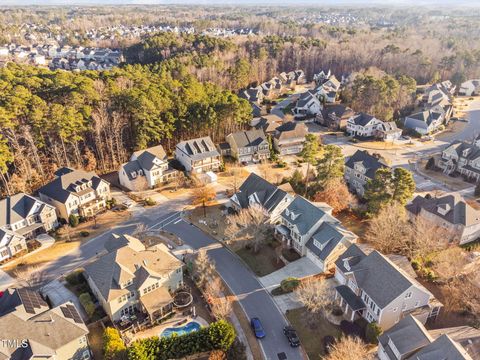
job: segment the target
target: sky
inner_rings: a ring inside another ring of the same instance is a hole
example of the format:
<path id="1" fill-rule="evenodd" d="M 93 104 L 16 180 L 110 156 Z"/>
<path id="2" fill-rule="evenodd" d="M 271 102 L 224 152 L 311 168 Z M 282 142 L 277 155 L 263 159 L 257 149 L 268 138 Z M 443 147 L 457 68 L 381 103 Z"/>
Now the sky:
<path id="1" fill-rule="evenodd" d="M 354 5 L 362 4 L 399 5 L 469 5 L 479 4 L 480 0 L 382 0 L 290 0 L 0 0 L 0 5 L 101 5 L 130 4 L 183 4 L 206 5 L 300 5 Z"/>

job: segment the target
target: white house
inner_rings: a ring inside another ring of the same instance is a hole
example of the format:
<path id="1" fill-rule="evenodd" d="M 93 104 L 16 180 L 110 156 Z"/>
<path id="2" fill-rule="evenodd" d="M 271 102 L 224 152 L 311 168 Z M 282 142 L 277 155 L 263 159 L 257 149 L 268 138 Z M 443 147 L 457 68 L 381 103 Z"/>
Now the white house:
<path id="1" fill-rule="evenodd" d="M 346 129 L 349 136 L 369 137 L 373 137 L 377 135 L 378 130 L 380 130 L 382 126 L 383 122 L 375 117 L 364 113 L 360 113 L 355 116 L 351 117 L 347 122 L 347 127 Z"/>
<path id="2" fill-rule="evenodd" d="M 293 110 L 294 117 L 298 119 L 312 118 L 319 114 L 322 109 L 322 106 L 314 91 L 308 91 L 302 93 L 297 101 Z"/>
<path id="3" fill-rule="evenodd" d="M 119 181 L 121 185 L 132 191 L 144 190 L 148 188 L 153 188 L 159 185 L 174 179 L 178 173 L 177 171 L 169 167 L 167 156 L 162 146 L 158 145 L 144 150 L 140 150 L 133 153 L 130 159 L 130 161 L 122 165 L 119 170 Z"/>
<path id="4" fill-rule="evenodd" d="M 404 124 L 405 128 L 411 129 L 422 135 L 425 135 L 437 131 L 444 122 L 444 114 L 441 112 L 434 109 L 427 110 L 412 114 L 405 117 Z"/>
<path id="5" fill-rule="evenodd" d="M 465 82 L 461 84 L 458 94 L 464 96 L 474 96 L 479 94 L 480 90 L 480 79 L 473 79 Z"/>

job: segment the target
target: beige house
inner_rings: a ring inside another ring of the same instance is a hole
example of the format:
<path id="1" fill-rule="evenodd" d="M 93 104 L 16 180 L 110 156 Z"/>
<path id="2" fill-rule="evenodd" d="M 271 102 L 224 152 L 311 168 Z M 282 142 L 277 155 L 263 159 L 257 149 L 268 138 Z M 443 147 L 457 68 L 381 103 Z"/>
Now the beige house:
<path id="1" fill-rule="evenodd" d="M 335 263 L 335 278 L 340 285 L 335 288 L 335 301 L 343 309 L 345 318 L 352 322 L 361 316 L 369 322 L 376 322 L 384 331 L 392 327 L 402 319 L 410 314 L 414 315 L 424 324 L 428 318 L 436 318 L 442 306 L 428 290 L 415 280 L 413 269 L 400 266 L 388 257 L 375 250 L 365 250 L 353 243 L 343 254 L 339 256 Z"/>
<path id="2" fill-rule="evenodd" d="M 476 182 L 480 182 L 480 134 L 471 142 L 456 141 L 442 151 L 441 158 L 437 165 L 442 169 L 445 174 L 451 174 L 455 172 L 460 174 L 466 178 L 474 180 Z"/>
<path id="3" fill-rule="evenodd" d="M 52 181 L 38 190 L 40 199 L 45 202 L 55 207 L 60 218 L 67 219 L 72 214 L 77 216 L 90 217 L 106 209 L 106 201 L 111 198 L 110 189 L 110 184 L 92 172 L 88 172 L 64 167 L 55 172 L 56 178 Z"/>
<path id="4" fill-rule="evenodd" d="M 106 247 L 109 252 L 94 262 L 85 267 L 85 274 L 90 287 L 105 311 L 112 321 L 118 322 L 134 315 L 139 319 L 143 318 L 152 323 L 170 314 L 173 309 L 173 301 L 172 294 L 183 285 L 183 263 L 170 253 L 167 247 L 161 244 L 147 248 L 140 240 L 127 235 L 113 235 Z"/>
<path id="5" fill-rule="evenodd" d="M 480 238 L 480 211 L 475 209 L 471 206 L 458 194 L 452 194 L 441 197 L 430 197 L 430 198 L 419 196 L 415 197 L 411 203 L 405 206 L 411 218 L 420 217 L 428 221 L 437 226 L 443 227 L 451 233 L 455 241 L 459 241 L 459 244 L 464 244 Z"/>
<path id="6" fill-rule="evenodd" d="M 263 131 L 263 130 L 252 129 L 252 130 L 235 132 L 227 135 L 226 140 L 230 148 L 230 156 L 236 159 L 240 162 L 257 162 L 269 159 L 270 155 L 269 144 Z"/>
<path id="7" fill-rule="evenodd" d="M 305 141 L 305 137 L 308 133 L 307 127 L 304 123 L 300 123 L 293 121 L 289 121 L 276 128 L 274 137 L 273 138 L 273 145 L 277 152 L 281 155 L 288 155 L 297 154 L 301 152 L 303 148 Z"/>
<path id="8" fill-rule="evenodd" d="M 50 308 L 37 292 L 24 288 L 17 289 L 6 289 L 0 298 L 0 328 L 4 331 L 3 339 L 0 343 L 0 359 L 31 359 L 66 360 L 86 360 L 91 358 L 87 336 L 89 332 L 73 303 L 67 302 L 54 308 Z"/>
<path id="9" fill-rule="evenodd" d="M 190 173 L 203 173 L 211 171 L 218 171 L 221 164 L 221 157 L 210 137 L 204 137 L 180 142 L 176 145 L 175 152 L 175 158 L 184 166 L 186 171 Z"/>

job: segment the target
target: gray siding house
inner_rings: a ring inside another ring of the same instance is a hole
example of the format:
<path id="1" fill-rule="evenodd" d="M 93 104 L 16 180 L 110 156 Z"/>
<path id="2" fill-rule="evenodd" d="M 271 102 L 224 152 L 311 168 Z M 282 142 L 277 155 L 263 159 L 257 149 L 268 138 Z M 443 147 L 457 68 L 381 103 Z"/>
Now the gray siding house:
<path id="1" fill-rule="evenodd" d="M 237 132 L 230 134 L 225 138 L 230 147 L 230 155 L 240 162 L 257 162 L 271 158 L 270 155 L 269 145 L 263 130 L 258 130 L 253 130 Z"/>
<path id="2" fill-rule="evenodd" d="M 373 179 L 378 169 L 388 167 L 388 165 L 376 157 L 371 155 L 365 150 L 358 150 L 345 162 L 344 178 L 350 189 L 360 196 L 363 196 L 365 191 L 365 186 L 369 180 Z"/>
<path id="3" fill-rule="evenodd" d="M 305 136 L 309 133 L 305 124 L 291 121 L 285 123 L 278 127 L 277 126 L 273 140 L 274 148 L 282 155 L 287 155 L 298 154 L 303 150 L 303 146 L 305 142 Z"/>

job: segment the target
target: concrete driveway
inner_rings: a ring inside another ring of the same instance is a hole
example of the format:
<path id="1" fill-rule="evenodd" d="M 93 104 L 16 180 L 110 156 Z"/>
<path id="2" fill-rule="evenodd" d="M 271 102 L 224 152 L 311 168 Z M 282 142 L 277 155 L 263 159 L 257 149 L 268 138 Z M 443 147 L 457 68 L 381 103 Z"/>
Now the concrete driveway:
<path id="1" fill-rule="evenodd" d="M 1 270 L 0 271 L 0 291 L 2 291 L 6 289 L 10 286 L 15 283 L 15 279 L 13 278 L 5 272 Z"/>
<path id="2" fill-rule="evenodd" d="M 69 301 L 75 304 L 76 307 L 82 317 L 84 321 L 88 320 L 88 317 L 80 303 L 80 302 L 76 295 L 68 289 L 58 280 L 55 280 L 42 287 L 41 292 L 44 297 L 48 297 L 53 307 L 61 305 Z"/>
<path id="3" fill-rule="evenodd" d="M 321 272 L 321 269 L 316 265 L 309 259 L 305 257 L 299 259 L 290 263 L 284 267 L 268 275 L 259 278 L 260 281 L 265 288 L 270 291 L 274 288 L 280 285 L 281 281 L 289 277 L 294 277 L 299 279 L 310 276 L 315 275 Z"/>

